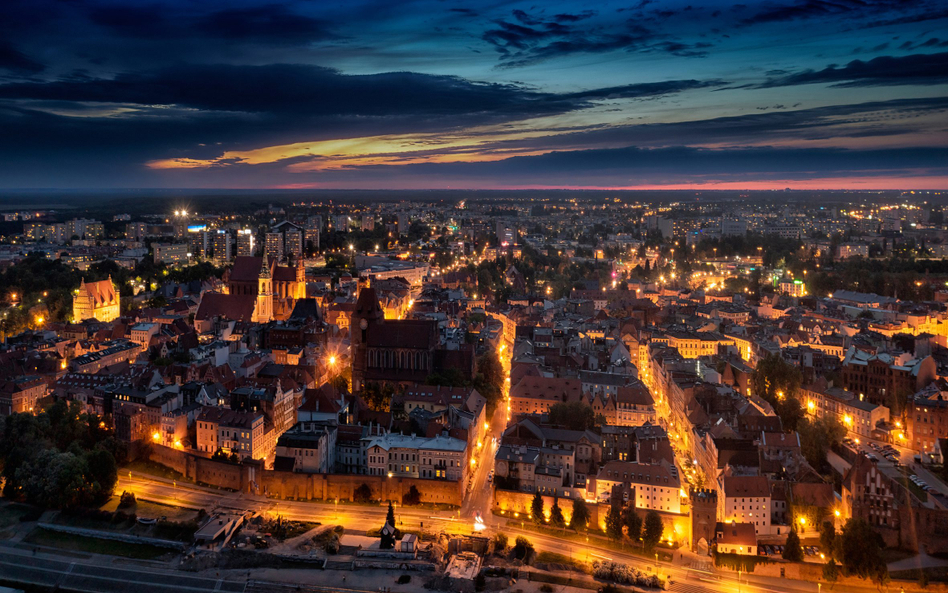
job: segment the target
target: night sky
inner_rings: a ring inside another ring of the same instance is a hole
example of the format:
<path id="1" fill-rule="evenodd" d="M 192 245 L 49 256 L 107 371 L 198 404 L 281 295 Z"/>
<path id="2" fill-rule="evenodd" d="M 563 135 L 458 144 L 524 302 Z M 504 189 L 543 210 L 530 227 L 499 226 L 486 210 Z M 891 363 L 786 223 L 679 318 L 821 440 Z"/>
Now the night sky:
<path id="1" fill-rule="evenodd" d="M 428 0 L 255 2 L 251 1 L 106 2 L 59 0 L 1 0 L 0 5 L 0 188 L 690 188 L 761 188 L 948 189 L 948 3 L 944 0 L 779 0 L 739 3 L 702 1 L 470 2 Z"/>

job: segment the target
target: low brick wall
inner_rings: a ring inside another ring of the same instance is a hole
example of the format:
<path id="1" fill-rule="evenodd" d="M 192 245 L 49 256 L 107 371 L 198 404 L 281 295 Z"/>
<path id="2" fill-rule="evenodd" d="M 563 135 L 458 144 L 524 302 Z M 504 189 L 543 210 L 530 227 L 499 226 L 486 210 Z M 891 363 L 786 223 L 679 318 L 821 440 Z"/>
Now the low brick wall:
<path id="1" fill-rule="evenodd" d="M 183 551 L 186 547 L 185 543 L 154 538 L 135 536 L 137 535 L 101 530 L 97 530 L 45 523 L 39 523 L 37 527 L 50 531 L 58 532 L 87 537 L 117 541 L 128 543 L 150 545 Z"/>
<path id="2" fill-rule="evenodd" d="M 836 582 L 831 585 L 826 582 L 822 573 L 823 565 L 815 563 L 803 563 L 779 562 L 757 564 L 751 574 L 755 576 L 775 577 L 814 582 L 822 582 L 824 589 L 836 591 L 845 591 L 849 588 L 873 588 L 877 585 L 871 581 L 858 578 L 839 576 Z M 893 580 L 888 585 L 888 591 L 897 591 L 901 590 L 907 593 L 948 593 L 948 583 L 935 582 L 929 583 L 925 589 L 921 588 L 916 581 Z M 737 572 L 725 567 L 718 567 L 717 570 L 732 572 Z"/>
<path id="3" fill-rule="evenodd" d="M 394 501 L 400 502 L 413 484 L 421 495 L 421 502 L 461 506 L 463 499 L 462 482 L 410 478 L 343 474 L 312 474 L 263 470 L 258 462 L 249 462 L 238 465 L 214 460 L 193 453 L 160 446 L 152 446 L 148 456 L 150 460 L 175 470 L 192 480 L 204 484 L 283 499 L 306 500 L 353 500 L 355 491 L 364 483 L 371 488 L 373 500 Z"/>
<path id="4" fill-rule="evenodd" d="M 355 491 L 364 483 L 372 489 L 372 499 L 400 502 L 413 485 L 418 489 L 423 503 L 437 503 L 455 506 L 461 506 L 463 499 L 463 491 L 461 482 L 380 476 L 341 474 L 313 474 L 271 471 L 260 471 L 258 475 L 258 493 L 277 498 L 303 500 L 353 500 Z"/>

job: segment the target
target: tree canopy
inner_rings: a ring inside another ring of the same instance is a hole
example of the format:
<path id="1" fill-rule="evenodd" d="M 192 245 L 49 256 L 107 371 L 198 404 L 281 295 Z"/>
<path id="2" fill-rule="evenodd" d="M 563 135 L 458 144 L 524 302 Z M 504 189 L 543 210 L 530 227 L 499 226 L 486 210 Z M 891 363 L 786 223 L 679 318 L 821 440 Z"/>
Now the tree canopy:
<path id="1" fill-rule="evenodd" d="M 593 427 L 595 423 L 594 412 L 590 406 L 580 401 L 575 401 L 571 402 L 562 402 L 554 404 L 550 407 L 548 414 L 550 424 L 562 426 L 571 430 L 585 430 Z"/>

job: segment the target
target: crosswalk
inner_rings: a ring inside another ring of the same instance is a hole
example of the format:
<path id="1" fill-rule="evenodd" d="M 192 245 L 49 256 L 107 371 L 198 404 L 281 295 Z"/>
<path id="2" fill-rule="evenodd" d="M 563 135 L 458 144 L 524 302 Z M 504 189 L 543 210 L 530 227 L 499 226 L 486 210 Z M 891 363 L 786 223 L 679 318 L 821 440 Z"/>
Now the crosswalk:
<path id="1" fill-rule="evenodd" d="M 712 566 L 710 561 L 698 560 L 693 560 L 688 567 L 689 569 L 698 570 L 706 572 L 711 572 Z"/>
<path id="2" fill-rule="evenodd" d="M 678 582 L 671 585 L 668 590 L 677 593 L 708 593 L 716 590 L 707 584 L 699 584 Z"/>

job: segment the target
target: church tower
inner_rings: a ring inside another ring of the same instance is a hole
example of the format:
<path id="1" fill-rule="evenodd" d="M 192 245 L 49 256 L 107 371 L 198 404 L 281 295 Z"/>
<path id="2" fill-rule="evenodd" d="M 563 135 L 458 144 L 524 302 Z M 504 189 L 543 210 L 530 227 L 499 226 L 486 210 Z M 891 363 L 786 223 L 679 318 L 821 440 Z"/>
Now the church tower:
<path id="1" fill-rule="evenodd" d="M 296 282 L 295 291 L 293 298 L 298 299 L 303 299 L 307 297 L 306 290 L 305 265 L 304 265 L 302 256 L 297 256 L 296 260 L 295 277 Z"/>
<path id="2" fill-rule="evenodd" d="M 258 292 L 256 298 L 255 316 L 254 321 L 258 323 L 265 323 L 270 321 L 273 317 L 273 288 L 271 271 L 268 262 L 268 258 L 264 255 L 262 262 L 260 273 L 258 279 Z"/>
<path id="3" fill-rule="evenodd" d="M 380 305 L 377 295 L 373 287 L 365 286 L 360 290 L 355 309 L 351 316 L 350 323 L 350 346 L 353 354 L 352 369 L 352 392 L 361 391 L 364 373 L 367 366 L 367 336 L 370 328 L 384 322 L 384 313 Z"/>

